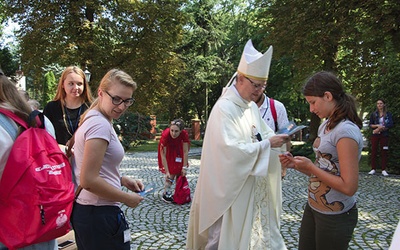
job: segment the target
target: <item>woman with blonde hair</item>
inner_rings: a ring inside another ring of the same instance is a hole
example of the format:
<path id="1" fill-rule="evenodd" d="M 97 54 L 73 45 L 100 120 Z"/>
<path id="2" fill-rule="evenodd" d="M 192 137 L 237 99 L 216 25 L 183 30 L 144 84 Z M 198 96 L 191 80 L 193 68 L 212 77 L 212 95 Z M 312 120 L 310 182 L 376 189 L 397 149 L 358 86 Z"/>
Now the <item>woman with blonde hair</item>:
<path id="1" fill-rule="evenodd" d="M 57 142 L 62 145 L 66 145 L 76 130 L 80 121 L 80 117 L 88 108 L 93 100 L 90 89 L 83 70 L 76 66 L 68 66 L 63 71 L 59 81 L 56 94 L 53 100 L 46 104 L 43 112 L 53 124 L 56 132 Z"/>
<path id="2" fill-rule="evenodd" d="M 123 185 L 130 190 L 136 192 L 143 190 L 142 182 L 126 176 L 120 176 L 119 167 L 124 155 L 124 149 L 112 125 L 112 121 L 119 118 L 134 102 L 133 93 L 138 86 L 126 72 L 116 69 L 111 69 L 102 79 L 97 91 L 98 97 L 82 116 L 79 128 L 75 134 L 74 155 L 76 162 L 75 174 L 80 192 L 77 197 L 71 219 L 77 244 L 79 250 L 92 249 L 130 249 L 130 233 L 129 226 L 120 207 L 121 202 L 129 207 L 136 207 L 143 199 L 139 194 L 121 191 Z"/>

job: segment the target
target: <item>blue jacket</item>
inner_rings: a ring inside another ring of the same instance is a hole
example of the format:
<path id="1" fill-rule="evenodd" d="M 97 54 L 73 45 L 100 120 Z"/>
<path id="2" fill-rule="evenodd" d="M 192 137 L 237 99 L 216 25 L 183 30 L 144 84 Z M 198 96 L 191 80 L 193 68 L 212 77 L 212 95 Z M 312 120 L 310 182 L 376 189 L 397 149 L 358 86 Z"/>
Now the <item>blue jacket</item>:
<path id="1" fill-rule="evenodd" d="M 385 136 L 389 136 L 389 131 L 387 130 L 393 127 L 393 118 L 391 113 L 390 112 L 386 112 L 386 114 L 384 117 L 384 125 L 387 129 L 381 132 L 381 135 Z M 371 114 L 370 119 L 369 125 L 373 125 L 378 124 L 379 126 L 379 113 L 380 112 L 376 111 Z"/>

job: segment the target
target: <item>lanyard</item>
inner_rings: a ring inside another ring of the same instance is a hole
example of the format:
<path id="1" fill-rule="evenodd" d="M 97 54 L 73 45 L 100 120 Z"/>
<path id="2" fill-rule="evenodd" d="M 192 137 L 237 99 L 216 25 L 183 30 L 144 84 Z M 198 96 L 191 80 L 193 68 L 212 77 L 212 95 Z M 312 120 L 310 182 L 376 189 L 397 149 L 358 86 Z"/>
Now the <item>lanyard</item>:
<path id="1" fill-rule="evenodd" d="M 268 97 L 266 97 L 267 102 L 266 100 L 267 104 L 267 106 L 265 111 L 263 115 L 262 116 L 263 120 L 269 107 L 269 104 Z"/>
<path id="2" fill-rule="evenodd" d="M 76 130 L 78 126 L 79 122 L 79 118 L 81 113 L 82 108 L 82 104 L 79 108 L 78 113 L 76 117 L 75 127 L 72 123 L 72 121 L 69 115 L 68 109 L 64 106 L 63 112 L 65 108 L 64 117 L 63 115 L 65 125 L 67 130 L 70 135 L 74 135 L 73 134 Z M 68 125 L 67 122 L 65 118 L 66 115 L 68 121 Z"/>

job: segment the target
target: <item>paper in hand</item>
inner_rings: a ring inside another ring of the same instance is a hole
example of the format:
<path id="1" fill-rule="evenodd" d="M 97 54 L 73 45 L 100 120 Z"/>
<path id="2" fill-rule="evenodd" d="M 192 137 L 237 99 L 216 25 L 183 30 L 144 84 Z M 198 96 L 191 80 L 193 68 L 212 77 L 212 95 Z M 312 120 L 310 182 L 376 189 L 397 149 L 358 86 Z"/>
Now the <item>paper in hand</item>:
<path id="1" fill-rule="evenodd" d="M 150 194 L 154 192 L 155 190 L 155 185 L 153 184 L 148 184 L 143 191 L 138 192 L 139 195 L 143 197 L 144 197 L 148 194 Z"/>
<path id="2" fill-rule="evenodd" d="M 292 121 L 291 121 L 283 127 L 284 128 L 278 130 L 276 134 L 285 134 L 292 135 L 297 132 L 307 127 L 308 126 L 302 125 L 298 126 Z"/>

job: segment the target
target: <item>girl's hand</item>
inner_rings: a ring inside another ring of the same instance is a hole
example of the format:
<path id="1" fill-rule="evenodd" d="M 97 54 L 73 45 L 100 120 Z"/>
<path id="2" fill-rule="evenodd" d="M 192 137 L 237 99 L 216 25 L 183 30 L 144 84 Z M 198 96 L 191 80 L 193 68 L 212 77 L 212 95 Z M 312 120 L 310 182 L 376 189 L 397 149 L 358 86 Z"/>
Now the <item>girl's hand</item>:
<path id="1" fill-rule="evenodd" d="M 293 162 L 295 166 L 294 168 L 299 171 L 305 173 L 311 173 L 312 167 L 315 166 L 312 162 L 311 160 L 306 157 L 300 156 L 295 156 L 297 157 L 293 157 Z"/>
<path id="2" fill-rule="evenodd" d="M 286 168 L 293 168 L 295 167 L 293 155 L 289 152 L 285 152 L 287 153 L 279 154 L 279 159 L 281 163 L 282 166 Z"/>
<path id="3" fill-rule="evenodd" d="M 127 200 L 123 203 L 126 205 L 132 208 L 134 208 L 138 206 L 139 204 L 144 198 L 139 195 L 140 194 L 134 193 L 129 193 L 131 194 L 126 194 L 129 196 Z"/>
<path id="4" fill-rule="evenodd" d="M 143 191 L 144 187 L 144 184 L 139 180 L 130 178 L 130 177 L 125 176 L 121 178 L 121 185 L 125 186 L 125 187 L 134 192 L 138 192 Z"/>

